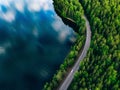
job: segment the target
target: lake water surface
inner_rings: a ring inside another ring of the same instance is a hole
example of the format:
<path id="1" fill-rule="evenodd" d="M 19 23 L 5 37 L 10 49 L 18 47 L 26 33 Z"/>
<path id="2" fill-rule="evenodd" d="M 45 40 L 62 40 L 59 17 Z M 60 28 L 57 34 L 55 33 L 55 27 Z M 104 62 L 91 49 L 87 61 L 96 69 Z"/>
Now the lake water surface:
<path id="1" fill-rule="evenodd" d="M 0 90 L 39 90 L 44 87 L 43 86 L 45 82 L 50 80 L 51 79 L 53 75 L 59 67 L 61 63 L 63 63 L 64 59 L 68 53 L 72 44 L 74 43 L 75 39 L 75 34 L 71 28 L 65 25 L 55 12 L 53 7 L 52 0 L 0 0 Z"/>

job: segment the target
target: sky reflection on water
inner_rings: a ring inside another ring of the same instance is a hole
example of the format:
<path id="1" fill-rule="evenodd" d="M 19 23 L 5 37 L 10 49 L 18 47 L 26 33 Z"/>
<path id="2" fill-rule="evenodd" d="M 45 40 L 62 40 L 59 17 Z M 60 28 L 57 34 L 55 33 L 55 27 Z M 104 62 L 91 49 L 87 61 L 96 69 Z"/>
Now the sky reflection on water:
<path id="1" fill-rule="evenodd" d="M 71 46 L 75 40 L 75 34 L 72 29 L 65 25 L 64 24 L 61 19 L 57 16 L 55 12 L 52 4 L 52 0 L 0 0 L 0 90 L 2 89 L 7 90 L 37 90 L 41 89 L 45 81 L 49 80 L 59 66 L 63 61 L 65 57 L 69 51 Z"/>

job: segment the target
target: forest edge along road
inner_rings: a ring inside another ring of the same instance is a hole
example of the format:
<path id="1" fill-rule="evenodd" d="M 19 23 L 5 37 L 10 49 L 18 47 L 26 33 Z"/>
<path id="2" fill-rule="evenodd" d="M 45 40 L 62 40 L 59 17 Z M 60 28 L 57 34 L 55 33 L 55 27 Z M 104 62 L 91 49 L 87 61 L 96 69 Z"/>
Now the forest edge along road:
<path id="1" fill-rule="evenodd" d="M 67 90 L 67 89 L 71 83 L 74 77 L 75 72 L 78 71 L 79 67 L 80 61 L 82 61 L 86 55 L 88 50 L 90 46 L 91 38 L 91 31 L 89 22 L 86 16 L 84 14 L 83 18 L 85 19 L 86 23 L 86 39 L 85 44 L 83 48 L 82 52 L 79 57 L 75 64 L 68 75 L 65 79 L 64 81 L 59 88 L 59 90 Z"/>

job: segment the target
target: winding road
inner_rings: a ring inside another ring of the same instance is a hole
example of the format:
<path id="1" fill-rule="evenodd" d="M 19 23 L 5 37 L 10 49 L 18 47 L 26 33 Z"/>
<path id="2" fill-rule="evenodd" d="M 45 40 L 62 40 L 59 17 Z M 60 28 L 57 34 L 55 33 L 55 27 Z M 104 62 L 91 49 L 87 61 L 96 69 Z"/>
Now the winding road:
<path id="1" fill-rule="evenodd" d="M 78 71 L 80 63 L 84 58 L 85 57 L 90 46 L 91 38 L 91 31 L 89 22 L 87 18 L 85 17 L 87 16 L 83 16 L 84 20 L 85 18 L 86 24 L 86 38 L 85 45 L 84 46 L 81 54 L 78 58 L 78 59 L 70 72 L 62 84 L 59 88 L 59 90 L 67 90 L 67 89 L 71 83 L 74 77 L 75 72 Z"/>

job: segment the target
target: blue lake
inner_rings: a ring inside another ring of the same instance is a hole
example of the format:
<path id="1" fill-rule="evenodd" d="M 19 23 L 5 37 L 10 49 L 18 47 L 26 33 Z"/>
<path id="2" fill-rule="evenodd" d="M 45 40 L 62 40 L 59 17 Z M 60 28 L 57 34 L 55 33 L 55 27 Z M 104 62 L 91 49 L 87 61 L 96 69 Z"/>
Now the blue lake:
<path id="1" fill-rule="evenodd" d="M 69 52 L 70 50 L 71 44 L 72 46 L 75 41 L 75 34 L 72 29 L 64 24 L 61 19 L 57 15 L 54 10 L 53 4 L 52 0 L 0 0 L 0 90 L 38 90 L 42 89 L 45 82 L 50 80 L 51 79 L 53 75 L 59 67 L 61 63 L 63 63 L 64 59 Z"/>

